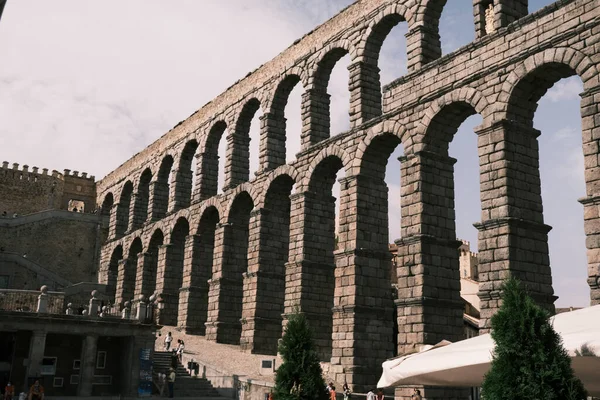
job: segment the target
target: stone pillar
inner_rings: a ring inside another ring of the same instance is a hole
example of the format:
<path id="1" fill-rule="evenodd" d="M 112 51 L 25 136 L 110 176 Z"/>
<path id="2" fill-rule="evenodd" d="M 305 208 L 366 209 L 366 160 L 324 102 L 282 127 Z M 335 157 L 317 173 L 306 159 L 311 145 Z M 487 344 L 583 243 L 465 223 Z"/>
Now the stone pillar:
<path id="1" fill-rule="evenodd" d="M 169 186 L 168 182 L 162 182 L 154 180 L 150 182 L 149 206 L 148 215 L 148 221 L 155 221 L 159 220 L 165 216 L 168 208 L 169 192 Z"/>
<path id="2" fill-rule="evenodd" d="M 133 263 L 128 259 L 126 258 L 119 261 L 118 271 L 117 286 L 115 297 L 115 303 L 120 305 L 124 302 L 132 299 L 134 295 L 135 287 L 135 277 L 136 265 L 130 265 Z"/>
<path id="3" fill-rule="evenodd" d="M 553 291 L 548 249 L 548 233 L 552 227 L 544 224 L 542 209 L 541 189 L 539 173 L 538 130 L 517 123 L 513 121 L 504 120 L 477 129 L 480 164 L 480 174 L 482 217 L 482 222 L 474 225 L 478 228 L 479 255 L 478 253 L 481 309 L 480 327 L 482 332 L 488 332 L 491 317 L 500 306 L 500 288 L 504 280 L 511 275 L 521 280 L 537 303 L 553 312 L 555 297 Z"/>
<path id="4" fill-rule="evenodd" d="M 128 224 L 126 232 L 131 232 L 138 228 L 141 225 L 139 219 L 140 218 L 136 218 L 136 214 L 138 209 L 138 196 L 136 193 L 132 193 L 131 196 L 129 211 L 128 216 Z"/>
<path id="5" fill-rule="evenodd" d="M 204 335 L 206 329 L 205 325 L 207 318 L 208 294 L 208 280 L 212 271 L 207 269 L 207 262 L 203 258 L 202 238 L 201 235 L 191 235 L 186 237 L 185 248 L 185 254 L 182 286 L 179 291 L 179 300 L 178 327 L 182 328 L 188 333 Z M 210 260 L 208 267 L 212 266 L 212 260 Z"/>
<path id="6" fill-rule="evenodd" d="M 170 191 L 169 206 L 169 212 L 174 212 L 190 206 L 193 180 L 193 171 L 186 169 L 180 168 L 173 170 L 171 186 L 174 189 Z"/>
<path id="7" fill-rule="evenodd" d="M 95 296 L 99 295 L 97 290 L 93 290 L 91 293 L 91 298 L 89 302 L 88 311 L 88 315 L 92 317 L 96 317 L 99 315 L 101 304 L 101 300 Z"/>
<path id="8" fill-rule="evenodd" d="M 407 69 L 409 73 L 418 70 L 428 63 L 441 57 L 441 45 L 439 33 L 423 25 L 417 25 L 406 34 L 407 56 Z"/>
<path id="9" fill-rule="evenodd" d="M 314 333 L 315 344 L 321 360 L 331 360 L 332 326 L 332 312 L 335 280 L 334 273 L 335 268 L 333 254 L 325 249 L 333 249 L 335 245 L 334 220 L 331 216 L 335 214 L 335 198 L 330 196 L 323 196 L 309 191 L 302 193 L 297 193 L 290 196 L 291 202 L 291 216 L 290 243 L 294 244 L 290 249 L 289 261 L 286 265 L 286 282 L 283 324 L 286 325 L 286 315 L 294 312 L 296 308 L 305 315 Z"/>
<path id="10" fill-rule="evenodd" d="M 396 302 L 398 327 L 398 356 L 419 351 L 425 345 L 433 345 L 443 340 L 456 341 L 464 339 L 463 316 L 463 302 L 460 296 L 459 249 L 461 242 L 456 240 L 454 213 L 454 175 L 453 166 L 456 160 L 448 156 L 421 151 L 400 158 L 401 168 L 402 238 L 395 242 L 398 246 L 397 267 L 397 296 Z M 466 390 L 423 387 L 421 391 L 426 399 L 469 398 Z M 407 399 L 407 388 L 397 388 L 396 398 Z"/>
<path id="11" fill-rule="evenodd" d="M 578 200 L 584 207 L 584 228 L 586 236 L 586 243 L 588 263 L 588 282 L 591 292 L 591 305 L 600 305 L 600 217 L 599 213 L 600 207 L 600 164 L 598 160 L 598 154 L 599 148 L 598 141 L 600 130 L 600 110 L 598 106 L 600 102 L 600 87 L 596 87 L 581 94 L 583 152 L 584 150 L 586 192 L 586 197 Z"/>
<path id="12" fill-rule="evenodd" d="M 92 385 L 96 364 L 97 349 L 98 335 L 87 335 L 83 340 L 79 375 L 79 384 L 77 390 L 77 396 L 83 397 L 92 396 Z"/>
<path id="13" fill-rule="evenodd" d="M 330 137 L 330 96 L 325 90 L 309 89 L 302 94 L 302 111 L 301 109 L 302 121 L 301 149 L 305 150 L 312 145 L 320 142 Z"/>
<path id="14" fill-rule="evenodd" d="M 44 331 L 35 330 L 32 333 L 29 349 L 28 361 L 27 378 L 40 377 L 42 363 L 44 356 L 46 337 L 47 333 Z M 29 388 L 25 390 L 27 392 Z"/>
<path id="15" fill-rule="evenodd" d="M 473 0 L 473 10 L 475 23 L 476 39 L 478 39 L 486 35 L 486 11 L 492 3 L 493 9 L 494 31 L 507 26 L 511 23 L 527 15 L 528 15 L 528 0 Z"/>
<path id="16" fill-rule="evenodd" d="M 156 287 L 156 275 L 157 255 L 146 252 L 142 252 L 137 255 L 136 279 L 134 297 L 138 299 L 140 295 L 144 295 L 149 298 L 155 291 Z"/>
<path id="17" fill-rule="evenodd" d="M 44 314 L 48 312 L 48 289 L 46 285 L 43 285 L 40 290 L 40 295 L 38 296 L 37 313 L 40 313 Z"/>
<path id="18" fill-rule="evenodd" d="M 287 259 L 281 259 L 289 247 L 289 237 L 281 237 L 281 233 L 289 228 L 289 221 L 286 227 L 284 221 L 289 220 L 289 210 L 271 210 L 263 209 L 252 212 L 250 222 L 250 235 L 249 248 L 257 250 L 249 253 L 248 271 L 244 273 L 243 284 L 242 329 L 240 344 L 242 349 L 252 353 L 276 355 L 279 337 L 281 338 L 282 322 L 285 288 L 285 275 L 284 266 Z"/>
<path id="19" fill-rule="evenodd" d="M 377 65 L 361 61 L 352 63 L 348 67 L 349 72 L 350 108 L 350 127 L 353 128 L 362 124 L 382 114 L 382 97 L 380 79 L 380 70 Z"/>
<path id="20" fill-rule="evenodd" d="M 284 110 L 278 110 L 278 112 L 264 113 L 260 118 L 260 140 L 259 163 L 259 168 L 256 175 L 272 170 L 286 163 L 286 124 L 287 120 L 284 116 Z"/>
<path id="21" fill-rule="evenodd" d="M 109 227 L 108 239 L 111 240 L 117 238 L 117 216 L 118 204 L 113 204 L 110 210 Z"/>
<path id="22" fill-rule="evenodd" d="M 230 224 L 218 224 L 215 233 L 215 247 L 212 278 L 208 282 L 209 286 L 208 303 L 208 318 L 206 324 L 206 338 L 219 343 L 234 344 L 239 344 L 241 332 L 241 313 L 243 286 L 242 273 L 236 274 L 236 264 L 240 262 L 240 258 L 246 258 L 248 254 L 236 254 L 235 243 L 232 243 L 233 231 L 240 228 Z"/>
<path id="23" fill-rule="evenodd" d="M 394 313 L 391 283 L 390 279 L 391 257 L 386 239 L 388 235 L 387 190 L 385 182 L 369 176 L 350 176 L 340 180 L 341 192 L 338 249 L 335 253 L 335 291 L 333 311 L 333 337 L 330 375 L 334 376 L 337 382 L 347 381 L 355 391 L 367 391 L 381 375 L 381 361 L 393 356 L 394 344 L 393 321 Z"/>
<path id="24" fill-rule="evenodd" d="M 196 165 L 197 169 L 196 175 L 198 180 L 192 196 L 193 198 L 192 202 L 198 202 L 209 198 L 217 194 L 218 182 L 219 157 L 216 153 L 214 154 L 207 152 L 203 153 L 199 153 L 196 155 L 197 159 Z"/>
<path id="25" fill-rule="evenodd" d="M 242 183 L 248 181 L 249 177 L 249 148 L 250 140 L 249 135 L 238 133 L 240 132 L 227 135 L 227 148 L 225 168 L 225 180 L 223 188 L 223 191 L 226 191 L 237 186 Z"/>
<path id="26" fill-rule="evenodd" d="M 171 268 L 173 256 L 173 244 L 165 244 L 159 246 L 156 285 L 156 292 L 159 296 L 158 307 L 156 311 L 158 323 L 162 325 L 175 326 L 177 323 L 177 317 L 179 294 L 177 285 L 174 285 L 176 278 L 174 277 L 175 273 Z"/>

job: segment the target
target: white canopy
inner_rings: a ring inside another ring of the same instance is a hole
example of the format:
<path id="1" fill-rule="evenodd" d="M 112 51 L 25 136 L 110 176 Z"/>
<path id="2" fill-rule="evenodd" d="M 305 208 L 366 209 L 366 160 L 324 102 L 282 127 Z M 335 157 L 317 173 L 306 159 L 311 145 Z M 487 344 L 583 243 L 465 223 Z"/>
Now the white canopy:
<path id="1" fill-rule="evenodd" d="M 489 369 L 495 344 L 490 335 L 486 334 L 451 344 L 446 340 L 434 346 L 429 346 L 421 352 L 389 360 L 383 363 L 383 373 L 378 383 L 378 387 L 385 387 L 405 385 L 419 385 L 461 387 L 480 387 L 484 376 Z M 600 305 L 555 315 L 552 319 L 554 328 L 562 337 L 563 345 L 572 358 L 572 366 L 576 374 L 582 381 L 591 396 L 600 396 L 600 357 L 575 357 L 575 350 L 579 350 L 583 345 L 587 345 L 596 355 L 600 356 Z"/>

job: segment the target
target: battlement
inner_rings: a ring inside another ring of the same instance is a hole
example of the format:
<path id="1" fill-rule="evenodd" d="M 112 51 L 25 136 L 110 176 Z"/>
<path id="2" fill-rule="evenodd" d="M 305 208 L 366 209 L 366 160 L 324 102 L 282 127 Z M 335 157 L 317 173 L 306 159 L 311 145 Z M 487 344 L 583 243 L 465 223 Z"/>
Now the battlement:
<path id="1" fill-rule="evenodd" d="M 10 163 L 7 161 L 2 161 L 2 176 L 10 176 L 11 171 L 14 178 L 18 178 L 21 180 L 36 181 L 38 176 L 50 177 L 63 180 L 67 177 L 71 177 L 89 180 L 87 181 L 95 182 L 95 175 L 88 176 L 87 172 L 86 172 L 72 171 L 66 168 L 62 174 L 56 170 L 52 170 L 49 174 L 49 169 L 45 168 L 41 169 L 35 166 L 30 169 L 26 164 L 19 168 L 19 163 L 12 163 L 12 167 L 9 167 Z"/>

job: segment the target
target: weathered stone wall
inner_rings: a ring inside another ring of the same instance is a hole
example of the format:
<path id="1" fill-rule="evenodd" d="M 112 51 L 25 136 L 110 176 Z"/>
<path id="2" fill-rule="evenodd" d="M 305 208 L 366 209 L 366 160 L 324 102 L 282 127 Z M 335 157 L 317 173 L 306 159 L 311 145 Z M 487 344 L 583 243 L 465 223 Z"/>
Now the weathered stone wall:
<path id="1" fill-rule="evenodd" d="M 0 245 L 6 253 L 12 253 L 26 256 L 27 260 L 34 263 L 71 283 L 96 281 L 99 249 L 99 215 L 85 214 L 54 210 L 15 218 L 0 219 Z"/>
<path id="2" fill-rule="evenodd" d="M 600 61 L 600 3 L 596 0 L 563 0 L 526 17 L 526 1 L 494 0 L 494 33 L 486 33 L 481 23 L 484 1 L 474 1 L 476 41 L 442 58 L 437 24 L 446 2 L 438 0 L 359 0 L 226 91 L 98 183 L 98 203 L 110 220 L 109 239 L 102 249 L 100 281 L 147 296 L 156 290 L 164 306 L 161 321 L 198 331 L 203 323 L 211 340 L 242 345 L 247 351 L 272 352 L 286 315 L 298 307 L 314 326 L 321 357 L 331 361 L 332 371 L 340 382 L 346 380 L 357 389 L 375 383 L 382 360 L 394 354 L 418 350 L 422 345 L 464 338 L 459 275 L 459 256 L 454 217 L 454 159 L 448 156 L 448 146 L 460 125 L 469 115 L 480 114 L 484 122 L 477 129 L 481 179 L 480 193 L 482 208 L 478 247 L 482 329 L 489 329 L 489 318 L 499 305 L 500 285 L 509 274 L 522 278 L 540 304 L 552 309 L 554 300 L 547 243 L 548 226 L 544 224 L 540 191 L 537 136 L 532 120 L 539 99 L 559 79 L 578 74 L 584 84 L 581 107 L 587 195 L 584 200 L 591 302 L 600 303 L 600 249 L 598 145 L 600 134 L 600 85 L 597 65 Z M 393 298 L 389 271 L 387 187 L 384 180 L 387 159 L 399 143 L 406 153 L 401 162 L 402 239 L 397 240 L 399 261 L 394 280 L 398 294 Z M 407 20 L 409 73 L 384 88 L 382 96 L 377 61 L 382 42 L 393 25 Z M 350 54 L 350 132 L 330 132 L 327 84 L 332 67 L 344 54 Z M 285 166 L 285 104 L 289 93 L 296 83 L 304 86 L 302 148 L 295 162 Z M 251 180 L 248 168 L 248 125 L 259 106 L 263 111 L 260 133 L 260 170 Z M 335 246 L 333 184 L 338 170 L 342 170 L 338 242 Z M 226 156 L 224 193 L 217 194 L 218 156 Z M 426 398 L 463 398 L 464 393 L 427 389 Z M 228 140 L 227 154 L 217 155 L 218 141 Z M 203 302 L 190 318 L 192 299 Z M 198 169 L 192 172 L 190 159 L 195 155 Z M 197 173 L 197 186 L 191 187 L 191 174 Z M 152 284 L 143 283 L 151 274 L 157 277 Z M 214 244 L 212 255 L 200 250 Z M 395 339 L 393 319 L 397 319 L 398 333 Z"/>
<path id="3" fill-rule="evenodd" d="M 4 162 L 0 171 L 0 213 L 6 212 L 10 218 L 13 214 L 24 215 L 47 210 L 58 209 L 68 210 L 69 200 L 77 200 L 85 203 L 85 212 L 95 211 L 96 185 L 94 176 L 88 177 L 86 172 L 80 175 L 78 171 L 65 170 L 63 174 L 53 170 L 50 174 L 46 168 L 40 171 L 38 167 L 29 168 L 26 164 L 19 168 L 19 164 L 15 163 L 9 168 L 9 162 Z"/>

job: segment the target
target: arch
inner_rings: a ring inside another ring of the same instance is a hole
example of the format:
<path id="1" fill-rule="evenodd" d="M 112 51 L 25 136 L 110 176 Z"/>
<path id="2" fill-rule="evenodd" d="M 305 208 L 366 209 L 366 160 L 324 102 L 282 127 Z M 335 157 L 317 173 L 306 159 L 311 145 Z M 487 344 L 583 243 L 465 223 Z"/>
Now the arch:
<path id="1" fill-rule="evenodd" d="M 164 236 L 163 232 L 160 228 L 156 228 L 152 234 L 148 243 L 144 257 L 142 268 L 138 270 L 138 274 L 136 277 L 136 294 L 141 294 L 148 298 L 156 292 L 156 280 L 157 274 L 159 249 L 164 243 Z"/>
<path id="2" fill-rule="evenodd" d="M 591 59 L 582 52 L 566 47 L 560 47 L 546 50 L 531 56 L 513 69 L 504 82 L 498 99 L 499 109 L 499 120 L 510 119 L 532 126 L 533 115 L 537 107 L 537 103 L 541 98 L 557 81 L 577 74 L 583 82 L 584 90 L 588 90 L 599 85 L 599 75 L 597 67 Z"/>
<path id="3" fill-rule="evenodd" d="M 232 140 L 228 142 L 226 168 L 225 185 L 224 189 L 234 187 L 250 179 L 250 134 L 251 123 L 254 116 L 261 106 L 260 99 L 253 97 L 246 101 L 239 114 L 236 120 Z"/>
<path id="4" fill-rule="evenodd" d="M 288 72 L 279 82 L 276 86 L 270 105 L 269 111 L 267 115 L 270 121 L 266 125 L 266 132 L 261 141 L 260 151 L 262 156 L 261 162 L 261 166 L 267 170 L 271 170 L 281 165 L 286 164 L 287 148 L 286 143 L 289 133 L 286 127 L 285 109 L 292 91 L 302 80 L 300 75 Z M 306 86 L 302 85 L 303 89 Z"/>
<path id="5" fill-rule="evenodd" d="M 201 222 L 203 214 L 210 208 L 214 208 L 219 216 L 220 220 L 224 214 L 223 208 L 219 198 L 213 197 L 205 201 L 204 201 L 198 210 L 197 215 L 201 215 L 200 220 Z M 191 227 L 191 234 L 199 234 L 199 224 L 194 225 L 192 222 Z"/>
<path id="6" fill-rule="evenodd" d="M 426 150 L 436 152 L 447 156 L 450 143 L 461 124 L 471 115 L 480 114 L 484 120 L 483 125 L 488 124 L 492 118 L 487 100 L 481 93 L 474 89 L 469 87 L 464 87 L 448 93 L 441 98 L 435 101 L 425 112 L 417 131 L 417 135 L 421 135 Z"/>
<path id="7" fill-rule="evenodd" d="M 134 205 L 134 210 L 132 228 L 134 230 L 142 226 L 148 218 L 148 213 L 150 193 L 150 185 L 152 178 L 152 172 L 150 168 L 145 168 L 140 177 L 137 187 Z"/>
<path id="8" fill-rule="evenodd" d="M 257 202 L 254 200 L 258 198 L 256 191 L 256 188 L 252 185 L 248 183 L 243 183 L 235 188 L 230 197 L 229 201 L 225 207 L 224 212 L 227 213 L 225 217 L 227 221 L 231 213 L 235 202 L 240 195 L 244 193 L 249 196 L 251 201 L 253 205 Z"/>
<path id="9" fill-rule="evenodd" d="M 169 180 L 174 162 L 174 157 L 167 153 L 162 159 L 156 178 L 151 197 L 151 219 L 154 220 L 162 219 L 166 214 L 169 206 L 170 186 Z"/>
<path id="10" fill-rule="evenodd" d="M 172 207 L 171 211 L 176 211 L 190 206 L 192 198 L 193 186 L 193 179 L 195 171 L 192 171 L 192 167 L 198 146 L 198 142 L 194 139 L 187 141 L 180 155 L 179 161 L 175 175 L 175 183 Z"/>
<path id="11" fill-rule="evenodd" d="M 306 171 L 302 181 L 301 187 L 298 188 L 299 191 L 309 190 L 310 183 L 312 178 L 315 174 L 315 170 L 320 163 L 327 158 L 334 157 L 339 159 L 347 176 L 351 172 L 352 158 L 341 148 L 336 145 L 330 145 L 319 152 L 313 159 Z"/>
<path id="12" fill-rule="evenodd" d="M 308 120 L 309 130 L 303 135 L 302 144 L 303 149 L 331 137 L 331 97 L 328 89 L 331 76 L 334 68 L 339 61 L 345 56 L 350 53 L 349 41 L 341 41 L 343 42 L 330 45 L 319 52 L 320 58 L 317 62 L 311 77 L 312 81 L 312 85 L 308 100 L 308 115 L 302 118 Z"/>
<path id="13" fill-rule="evenodd" d="M 119 264 L 119 263 L 123 258 L 123 247 L 120 243 L 119 245 L 115 246 L 111 254 L 108 267 L 107 274 L 107 294 L 109 298 L 114 300 L 116 294 Z"/>
<path id="14" fill-rule="evenodd" d="M 217 120 L 211 127 L 206 135 L 204 141 L 200 145 L 200 149 L 201 157 L 199 161 L 198 182 L 196 183 L 198 196 L 199 200 L 207 199 L 218 194 L 219 167 L 219 158 L 226 155 L 219 155 L 219 145 L 227 128 L 227 123 L 223 120 Z"/>
<path id="15" fill-rule="evenodd" d="M 100 212 L 102 216 L 110 216 L 111 210 L 114 204 L 114 197 L 112 192 L 108 192 L 104 197 L 104 199 L 102 203 Z"/>
<path id="16" fill-rule="evenodd" d="M 300 175 L 297 169 L 290 165 L 283 165 L 271 172 L 262 185 L 265 188 L 269 188 L 274 180 L 283 175 L 288 175 L 294 182 L 294 186 L 298 180 Z M 264 207 L 265 198 L 267 191 L 264 190 L 259 192 L 255 198 L 256 208 L 259 209 Z"/>
<path id="17" fill-rule="evenodd" d="M 142 241 L 139 237 L 135 237 L 132 241 L 127 251 L 127 258 L 123 262 L 123 266 L 119 270 L 117 293 L 114 303 L 122 305 L 125 301 L 131 301 L 134 297 L 136 282 L 136 275 L 138 259 L 138 254 L 143 251 Z"/>
<path id="18" fill-rule="evenodd" d="M 356 149 L 355 156 L 352 165 L 351 174 L 355 175 L 363 172 L 362 169 L 364 155 L 373 141 L 378 139 L 383 135 L 385 136 L 392 135 L 398 138 L 401 144 L 407 132 L 403 125 L 398 120 L 389 120 L 378 124 L 368 130 L 366 135 L 358 145 Z"/>
<path id="19" fill-rule="evenodd" d="M 129 224 L 130 214 L 131 199 L 133 192 L 133 183 L 130 181 L 126 181 L 122 188 L 117 207 L 116 219 L 115 228 L 115 233 L 117 237 L 123 236 L 128 229 Z"/>

